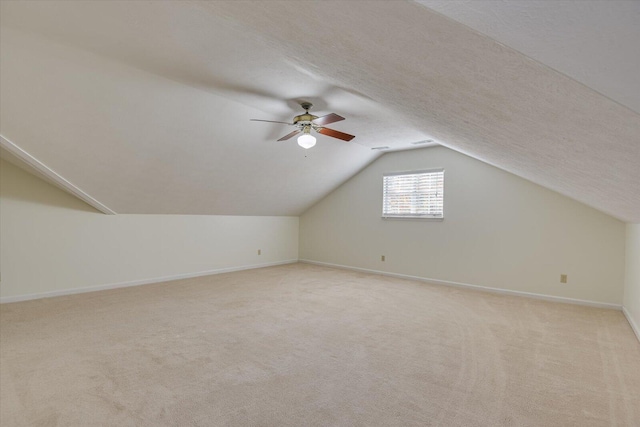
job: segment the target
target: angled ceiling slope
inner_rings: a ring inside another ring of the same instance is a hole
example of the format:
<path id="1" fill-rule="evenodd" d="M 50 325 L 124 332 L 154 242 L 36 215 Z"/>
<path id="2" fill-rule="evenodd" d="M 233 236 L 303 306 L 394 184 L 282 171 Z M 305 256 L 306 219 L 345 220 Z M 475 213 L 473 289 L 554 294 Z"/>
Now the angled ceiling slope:
<path id="1" fill-rule="evenodd" d="M 350 2 L 336 2 L 329 9 L 321 3 L 309 3 L 303 20 L 288 20 L 287 2 L 269 2 L 268 7 L 257 4 L 250 8 L 236 2 L 216 2 L 205 7 L 240 23 L 260 37 L 268 37 L 290 56 L 310 64 L 327 78 L 341 79 L 343 84 L 397 111 L 419 128 L 427 130 L 445 145 L 511 172 L 629 222 L 640 222 L 640 115 L 566 76 L 465 26 L 415 3 L 379 1 L 367 3 L 366 9 Z M 305 34 L 305 43 L 298 43 L 296 34 Z"/>
<path id="2" fill-rule="evenodd" d="M 616 0 L 614 4 L 609 0 L 588 1 L 578 0 L 551 1 L 545 0 L 512 0 L 507 2 L 490 0 L 416 0 L 420 3 L 448 17 L 464 24 L 578 81 L 640 114 L 640 79 L 638 75 L 640 68 L 640 3 L 636 0 Z"/>
<path id="3" fill-rule="evenodd" d="M 383 144 L 393 137 L 405 145 L 429 136 L 402 122 L 402 118 L 361 95 L 313 76 L 219 17 L 204 15 L 199 7 L 180 2 L 2 2 L 0 133 L 28 154 L 117 213 L 268 215 L 298 215 L 381 154 L 370 147 Z M 357 135 L 357 140 L 350 143 L 319 135 L 316 148 L 306 151 L 297 146 L 295 140 L 275 142 L 290 130 L 287 126 L 250 122 L 250 118 L 290 121 L 294 115 L 302 113 L 298 100 L 312 100 L 316 116 L 336 111 L 348 119 L 331 127 Z"/>
<path id="4" fill-rule="evenodd" d="M 403 145 L 429 138 L 559 192 L 629 222 L 640 222 L 640 115 L 576 81 L 472 29 L 414 2 L 353 2 L 305 2 L 303 19 L 297 2 L 54 2 L 2 2 L 2 134 L 118 212 L 244 214 L 298 214 L 375 158 L 375 145 Z M 295 113 L 295 99 L 314 96 L 320 112 L 341 112 L 349 119 L 336 129 L 357 134 L 358 145 L 328 142 L 308 151 L 272 143 L 283 129 L 248 126 L 248 118 L 287 120 Z"/>

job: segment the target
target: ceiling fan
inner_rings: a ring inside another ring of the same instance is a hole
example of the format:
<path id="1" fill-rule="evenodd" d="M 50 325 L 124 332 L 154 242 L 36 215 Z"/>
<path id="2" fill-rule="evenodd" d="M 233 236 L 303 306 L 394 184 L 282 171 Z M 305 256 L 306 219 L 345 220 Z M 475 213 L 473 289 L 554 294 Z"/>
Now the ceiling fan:
<path id="1" fill-rule="evenodd" d="M 256 121 L 284 124 L 297 127 L 295 130 L 277 140 L 282 141 L 287 140 L 299 134 L 301 134 L 298 138 L 298 145 L 306 149 L 313 147 L 316 143 L 316 138 L 311 134 L 311 130 L 319 133 L 328 136 L 346 141 L 352 140 L 355 136 L 332 129 L 323 126 L 346 119 L 334 113 L 319 117 L 311 114 L 309 112 L 313 105 L 309 102 L 303 102 L 300 104 L 306 113 L 295 116 L 292 123 L 277 121 L 254 119 L 249 120 Z"/>

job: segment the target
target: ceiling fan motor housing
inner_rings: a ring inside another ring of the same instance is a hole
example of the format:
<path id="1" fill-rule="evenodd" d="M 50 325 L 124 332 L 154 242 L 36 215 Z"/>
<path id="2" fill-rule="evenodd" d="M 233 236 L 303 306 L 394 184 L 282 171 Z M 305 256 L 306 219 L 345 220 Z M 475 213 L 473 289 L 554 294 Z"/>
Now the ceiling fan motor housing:
<path id="1" fill-rule="evenodd" d="M 318 118 L 317 116 L 307 113 L 293 117 L 293 123 L 296 124 L 306 125 L 310 125 L 312 121 Z"/>
<path id="2" fill-rule="evenodd" d="M 308 113 L 308 110 L 312 108 L 313 105 L 309 102 L 303 102 L 299 105 L 305 110 L 305 113 L 294 117 L 293 120 L 293 124 L 297 124 L 303 126 L 310 126 L 312 121 L 319 117 Z"/>

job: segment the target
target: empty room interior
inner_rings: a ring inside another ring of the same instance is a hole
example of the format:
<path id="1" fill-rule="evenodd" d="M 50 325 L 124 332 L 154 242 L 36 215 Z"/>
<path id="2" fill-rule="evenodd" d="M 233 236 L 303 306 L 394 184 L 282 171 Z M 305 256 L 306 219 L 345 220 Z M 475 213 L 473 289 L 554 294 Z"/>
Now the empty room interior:
<path id="1" fill-rule="evenodd" d="M 397 1 L 0 1 L 0 426 L 640 426 L 640 24 L 640 1 L 435 0 Z"/>

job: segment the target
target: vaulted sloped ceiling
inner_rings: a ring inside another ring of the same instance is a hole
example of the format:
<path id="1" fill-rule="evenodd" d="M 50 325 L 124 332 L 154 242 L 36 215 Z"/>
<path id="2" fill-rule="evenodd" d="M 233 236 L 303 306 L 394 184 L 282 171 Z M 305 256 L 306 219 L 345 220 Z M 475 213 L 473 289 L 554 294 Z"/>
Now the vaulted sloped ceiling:
<path id="1" fill-rule="evenodd" d="M 72 2 L 50 1 L 42 2 L 2 2 L 0 129 L 3 136 L 117 213 L 157 213 L 297 215 L 378 156 L 372 147 L 410 148 L 412 142 L 431 139 L 509 171 L 630 222 L 640 222 L 640 115 L 590 88 L 470 28 L 414 2 L 358 2 L 193 2 Z M 358 136 L 350 144 L 320 136 L 317 147 L 304 151 L 292 141 L 274 142 L 290 130 L 283 125 L 249 122 L 250 117 L 286 121 L 299 112 L 295 105 L 300 99 L 314 102 L 316 115 L 335 112 L 348 118 L 333 127 Z"/>
<path id="2" fill-rule="evenodd" d="M 640 2 L 636 0 L 512 0 L 506 1 L 484 0 L 416 0 L 424 5 L 472 28 L 576 80 L 637 112 L 640 112 L 640 22 Z"/>

